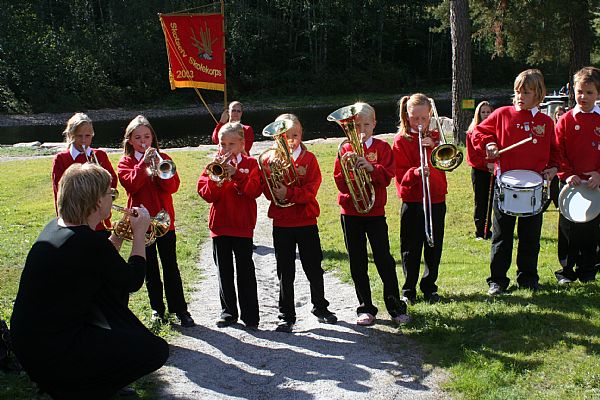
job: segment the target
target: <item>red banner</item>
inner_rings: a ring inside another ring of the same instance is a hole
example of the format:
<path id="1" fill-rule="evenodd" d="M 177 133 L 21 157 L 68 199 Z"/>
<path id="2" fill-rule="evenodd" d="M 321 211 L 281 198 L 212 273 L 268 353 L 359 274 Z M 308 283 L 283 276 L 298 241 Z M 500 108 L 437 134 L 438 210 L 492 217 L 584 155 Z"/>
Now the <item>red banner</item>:
<path id="1" fill-rule="evenodd" d="M 225 69 L 223 19 L 222 14 L 160 14 L 159 16 L 165 37 L 169 66 L 169 78 L 172 89 L 184 87 L 189 88 L 200 88 L 224 91 L 225 83 Z"/>

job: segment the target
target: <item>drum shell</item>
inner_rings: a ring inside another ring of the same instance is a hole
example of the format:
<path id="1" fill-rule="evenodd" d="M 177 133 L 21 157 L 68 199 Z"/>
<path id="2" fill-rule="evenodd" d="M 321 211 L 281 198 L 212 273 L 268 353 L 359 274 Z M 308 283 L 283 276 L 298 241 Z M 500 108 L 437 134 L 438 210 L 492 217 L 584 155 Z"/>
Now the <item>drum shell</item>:
<path id="1" fill-rule="evenodd" d="M 544 188 L 544 182 L 542 176 L 533 171 L 525 170 L 513 170 L 503 173 L 496 181 L 496 196 L 499 208 L 504 214 L 520 217 L 532 216 L 544 211 L 544 206 L 546 202 L 546 194 Z"/>

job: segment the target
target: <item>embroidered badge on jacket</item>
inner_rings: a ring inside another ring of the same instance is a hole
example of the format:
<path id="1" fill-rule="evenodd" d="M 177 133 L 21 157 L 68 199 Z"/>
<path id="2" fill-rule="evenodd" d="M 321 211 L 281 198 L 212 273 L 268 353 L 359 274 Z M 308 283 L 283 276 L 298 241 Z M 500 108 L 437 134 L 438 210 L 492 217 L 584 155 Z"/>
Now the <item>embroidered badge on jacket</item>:
<path id="1" fill-rule="evenodd" d="M 305 174 L 306 176 L 306 167 L 304 166 L 299 166 L 296 168 L 298 175 L 304 176 Z"/>
<path id="2" fill-rule="evenodd" d="M 594 130 L 595 135 L 600 136 L 600 125 L 598 128 L 597 126 Z"/>
<path id="3" fill-rule="evenodd" d="M 366 159 L 370 162 L 377 162 L 377 154 L 376 152 L 372 152 L 367 154 L 366 155 Z"/>
<path id="4" fill-rule="evenodd" d="M 533 130 L 536 135 L 540 136 L 544 136 L 545 130 L 545 124 L 541 125 L 537 125 L 533 127 Z"/>

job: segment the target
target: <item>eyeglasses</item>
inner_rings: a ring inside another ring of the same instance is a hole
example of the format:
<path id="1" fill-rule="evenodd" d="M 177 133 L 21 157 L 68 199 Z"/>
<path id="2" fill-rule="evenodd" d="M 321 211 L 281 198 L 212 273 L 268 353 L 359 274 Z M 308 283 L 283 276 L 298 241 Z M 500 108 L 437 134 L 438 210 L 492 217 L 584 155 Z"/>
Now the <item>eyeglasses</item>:
<path id="1" fill-rule="evenodd" d="M 119 193 L 117 189 L 113 188 L 110 188 L 108 192 L 106 193 L 107 195 L 110 194 L 112 201 L 114 201 L 119 198 Z"/>
<path id="2" fill-rule="evenodd" d="M 231 112 L 235 112 L 240 113 L 243 111 L 240 109 L 232 109 Z"/>

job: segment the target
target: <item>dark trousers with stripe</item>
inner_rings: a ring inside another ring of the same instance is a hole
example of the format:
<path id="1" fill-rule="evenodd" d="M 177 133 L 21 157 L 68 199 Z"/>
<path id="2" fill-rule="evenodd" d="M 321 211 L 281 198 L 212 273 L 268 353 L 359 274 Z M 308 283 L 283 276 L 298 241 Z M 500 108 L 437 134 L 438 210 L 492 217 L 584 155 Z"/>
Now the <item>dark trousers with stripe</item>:
<path id="1" fill-rule="evenodd" d="M 313 305 L 313 312 L 326 309 L 329 304 L 324 295 L 323 269 L 320 264 L 323 258 L 319 234 L 317 225 L 297 227 L 273 227 L 273 242 L 275 253 L 280 290 L 279 297 L 279 319 L 294 323 L 296 319 L 294 300 L 294 286 L 296 267 L 296 248 L 297 246 L 302 267 L 310 285 L 311 301 Z"/>
<path id="2" fill-rule="evenodd" d="M 174 313 L 180 313 L 187 312 L 187 306 L 184 297 L 182 281 L 176 258 L 176 235 L 174 229 L 167 232 L 164 236 L 157 238 L 153 245 L 146 247 L 146 260 L 147 264 L 146 283 L 151 308 L 162 314 L 165 312 L 165 305 L 163 299 L 163 283 L 160 273 L 157 252 L 160 257 L 162 268 L 164 284 L 164 293 L 166 297 L 169 312 Z"/>
<path id="3" fill-rule="evenodd" d="M 559 217 L 559 248 L 567 249 L 565 255 L 566 261 L 562 269 L 555 272 L 557 279 L 567 278 L 573 281 L 578 279 L 584 282 L 594 280 L 596 276 L 597 270 L 596 264 L 597 260 L 597 251 L 600 235 L 600 215 L 593 220 L 583 223 L 579 223 L 571 222 L 561 214 Z"/>
<path id="4" fill-rule="evenodd" d="M 349 258 L 351 275 L 354 283 L 359 305 L 357 309 L 357 314 L 368 313 L 375 316 L 379 310 L 373 305 L 368 272 L 367 238 L 370 243 L 375 264 L 383 284 L 384 301 L 390 317 L 396 317 L 402 311 L 398 309 L 399 299 L 399 290 L 395 262 L 390 252 L 388 228 L 385 216 L 353 216 L 341 214 L 341 222 L 345 243 Z"/>
<path id="5" fill-rule="evenodd" d="M 524 217 L 517 217 L 506 214 L 499 209 L 497 198 L 494 199 L 493 230 L 491 249 L 490 275 L 487 279 L 487 284 L 496 283 L 506 290 L 511 280 L 506 276 L 512 262 L 513 238 L 514 230 L 517 225 L 518 248 L 517 253 L 517 281 L 520 286 L 531 288 L 538 285 L 539 277 L 537 268 L 540 245 L 541 230 L 543 221 L 543 211 L 536 215 Z"/>
<path id="6" fill-rule="evenodd" d="M 246 325 L 255 326 L 259 324 L 259 308 L 257 294 L 257 285 L 255 273 L 255 266 L 252 258 L 253 252 L 252 246 L 253 242 L 252 238 L 225 236 L 213 237 L 213 259 L 219 271 L 219 284 L 221 307 L 221 318 L 228 320 L 237 320 L 239 316 Z M 236 281 L 239 294 L 239 307 L 242 314 L 238 314 L 236 287 Z M 235 256 L 235 270 L 237 277 L 234 281 L 234 254 Z"/>
<path id="7" fill-rule="evenodd" d="M 491 219 L 492 207 L 488 206 L 490 201 L 490 182 L 492 175 L 490 172 L 472 168 L 471 173 L 471 178 L 474 194 L 474 213 L 475 235 L 477 237 L 485 237 L 484 233 L 486 220 L 488 224 L 488 239 L 490 236 L 492 222 Z"/>
<path id="8" fill-rule="evenodd" d="M 416 286 L 419 279 L 421 256 L 423 254 L 425 268 L 419 285 L 421 290 L 427 297 L 438 290 L 437 281 L 443 246 L 445 223 L 446 206 L 445 202 L 432 204 L 431 212 L 432 218 L 432 227 L 434 246 L 430 247 L 427 243 L 425 232 L 425 223 L 423 207 L 423 203 L 404 202 L 401 209 L 400 238 L 403 270 L 405 277 L 405 282 L 402 288 L 403 296 L 413 300 L 416 296 Z"/>

